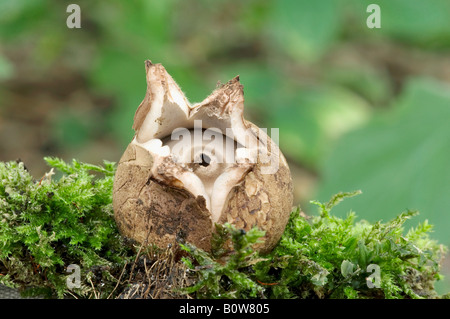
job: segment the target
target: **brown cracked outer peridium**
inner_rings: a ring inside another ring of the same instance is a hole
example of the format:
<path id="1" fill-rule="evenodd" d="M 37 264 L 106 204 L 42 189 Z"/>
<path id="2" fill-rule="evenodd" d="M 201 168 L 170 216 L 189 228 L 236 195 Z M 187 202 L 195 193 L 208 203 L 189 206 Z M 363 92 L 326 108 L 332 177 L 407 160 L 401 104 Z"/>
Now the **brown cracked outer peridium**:
<path id="1" fill-rule="evenodd" d="M 145 244 L 154 244 L 159 247 L 167 247 L 178 242 L 187 242 L 194 243 L 200 248 L 209 251 L 212 234 L 212 224 L 209 212 L 206 208 L 203 197 L 194 198 L 192 194 L 182 189 L 163 185 L 152 179 L 151 170 L 152 159 L 150 154 L 144 149 L 136 145 L 130 144 L 127 148 L 118 165 L 113 189 L 115 196 L 113 202 L 116 221 L 119 229 L 123 236 Z M 126 188 L 127 192 L 121 192 L 120 188 Z"/>
<path id="2" fill-rule="evenodd" d="M 293 185 L 290 171 L 284 156 L 279 152 L 279 168 L 275 174 L 262 174 L 262 170 L 263 166 L 268 164 L 257 163 L 249 173 L 245 177 L 242 182 L 235 186 L 229 194 L 221 218 L 217 221 L 222 224 L 227 222 L 233 224 L 236 228 L 248 231 L 254 227 L 256 227 L 266 232 L 262 242 L 255 245 L 254 248 L 262 253 L 266 253 L 272 250 L 279 240 L 284 230 L 289 219 L 293 201 Z M 250 122 L 246 122 L 255 130 L 258 130 L 257 126 Z M 277 147 L 273 141 L 269 140 L 271 147 Z"/>

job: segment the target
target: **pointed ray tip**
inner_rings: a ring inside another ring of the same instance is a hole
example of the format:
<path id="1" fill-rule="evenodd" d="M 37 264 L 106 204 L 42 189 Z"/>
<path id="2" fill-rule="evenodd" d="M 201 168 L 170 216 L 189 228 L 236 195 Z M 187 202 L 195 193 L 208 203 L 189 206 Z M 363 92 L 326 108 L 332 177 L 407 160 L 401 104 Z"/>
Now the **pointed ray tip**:
<path id="1" fill-rule="evenodd" d="M 238 75 L 236 76 L 227 82 L 226 84 L 222 85 L 222 87 L 227 86 L 233 85 L 237 83 L 240 84 L 240 76 Z"/>
<path id="2" fill-rule="evenodd" d="M 152 60 L 145 60 L 145 66 L 147 72 L 153 64 L 151 61 Z"/>

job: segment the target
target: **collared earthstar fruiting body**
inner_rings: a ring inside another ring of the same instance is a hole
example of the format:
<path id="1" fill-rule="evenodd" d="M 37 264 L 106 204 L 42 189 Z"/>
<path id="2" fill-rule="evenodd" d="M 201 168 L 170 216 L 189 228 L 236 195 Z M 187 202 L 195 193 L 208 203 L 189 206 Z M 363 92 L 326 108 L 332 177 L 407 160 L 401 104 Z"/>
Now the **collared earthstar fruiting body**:
<path id="1" fill-rule="evenodd" d="M 146 61 L 147 92 L 135 114 L 133 127 L 135 135 L 119 162 L 114 180 L 113 201 L 115 220 L 122 235 L 139 243 L 156 245 L 162 248 L 181 242 L 189 242 L 207 251 L 211 250 L 211 239 L 216 223 L 223 224 L 228 222 L 239 229 L 248 230 L 256 226 L 266 234 L 255 248 L 261 252 L 268 252 L 276 245 L 287 223 L 292 209 L 293 193 L 291 175 L 286 161 L 275 142 L 261 129 L 243 118 L 244 106 L 243 88 L 238 77 L 219 87 L 201 103 L 191 105 L 179 87 L 161 64 L 156 64 Z"/>

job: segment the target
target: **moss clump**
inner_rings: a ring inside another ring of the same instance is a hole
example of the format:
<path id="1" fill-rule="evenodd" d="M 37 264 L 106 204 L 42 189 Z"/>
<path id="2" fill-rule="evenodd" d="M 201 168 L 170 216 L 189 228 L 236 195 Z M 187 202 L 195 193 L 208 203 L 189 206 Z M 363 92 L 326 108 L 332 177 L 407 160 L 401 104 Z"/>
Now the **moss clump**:
<path id="1" fill-rule="evenodd" d="M 263 234 L 254 229 L 246 234 L 227 225 L 221 236 L 220 243 L 226 243 L 227 239 L 231 239 L 234 252 L 224 253 L 222 244 L 211 255 L 189 245 L 183 246 L 190 254 L 193 260 L 187 262 L 198 275 L 198 283 L 186 290 L 197 298 L 247 298 L 251 297 L 270 298 L 438 298 L 432 284 L 439 279 L 439 262 L 445 249 L 427 235 L 432 227 L 425 222 L 403 236 L 402 224 L 417 213 L 408 211 L 387 223 L 378 222 L 373 224 L 363 221 L 355 222 L 355 216 L 352 212 L 345 220 L 330 215 L 331 208 L 344 198 L 357 194 L 357 192 L 337 194 L 326 204 L 316 203 L 320 209 L 320 216 L 309 218 L 297 210 L 292 213 L 287 227 L 278 245 L 270 254 L 262 256 L 252 252 L 251 246 Z M 213 258 L 221 248 L 221 259 Z"/>
<path id="2" fill-rule="evenodd" d="M 182 259 L 195 274 L 195 278 L 196 284 L 185 289 L 185 293 L 192 294 L 194 298 L 250 298 L 263 297 L 264 289 L 251 275 L 252 270 L 251 266 L 259 261 L 257 254 L 252 250 L 252 245 L 258 242 L 259 237 L 264 236 L 264 232 L 254 228 L 247 232 L 243 230 L 236 229 L 228 223 L 223 226 L 216 224 L 216 228 L 217 232 L 213 241 L 212 255 L 190 244 L 181 244 L 181 247 L 195 260 L 197 266 L 188 258 Z M 227 245 L 231 241 L 233 249 L 227 249 Z"/>
<path id="3" fill-rule="evenodd" d="M 426 221 L 404 234 L 403 223 L 417 213 L 406 211 L 388 223 L 357 221 L 353 212 L 343 219 L 331 215 L 331 209 L 343 199 L 358 193 L 344 193 L 336 195 L 326 204 L 318 203 L 319 216 L 307 217 L 298 209 L 293 212 L 282 238 L 271 254 L 259 255 L 252 248 L 265 233 L 256 229 L 245 232 L 228 224 L 216 225 L 217 231 L 212 243 L 213 251 L 208 253 L 188 243 L 180 244 L 186 254 L 181 260 L 170 251 L 158 252 L 149 248 L 136 250 L 131 243 L 126 243 L 116 228 L 112 207 L 112 188 L 116 165 L 106 161 L 102 167 L 73 161 L 70 165 L 56 158 L 46 158 L 47 163 L 62 175 L 57 179 L 52 177 L 53 170 L 39 180 L 33 180 L 22 162 L 0 163 L 0 284 L 21 288 L 24 294 L 63 298 L 69 296 L 80 298 L 243 298 L 438 298 L 433 286 L 439 278 L 439 263 L 446 249 L 428 237 L 431 227 Z M 81 272 L 81 284 L 79 288 L 69 288 L 66 279 L 71 274 L 66 271 L 70 264 L 79 265 Z"/>
<path id="4" fill-rule="evenodd" d="M 114 163 L 105 162 L 103 167 L 73 161 L 71 165 L 55 158 L 44 158 L 53 169 L 40 180 L 34 180 L 22 162 L 0 163 L 0 283 L 13 287 L 21 288 L 24 295 L 36 295 L 61 298 L 68 295 L 87 298 L 92 297 L 94 290 L 97 297 L 106 297 L 115 285 L 117 280 L 115 276 L 132 254 L 118 234 L 113 217 L 112 202 L 112 187 L 115 170 Z M 66 279 L 70 274 L 66 269 L 71 263 L 80 266 L 82 282 L 79 288 L 68 289 Z M 58 179 L 52 178 L 54 168 L 63 175 Z"/>

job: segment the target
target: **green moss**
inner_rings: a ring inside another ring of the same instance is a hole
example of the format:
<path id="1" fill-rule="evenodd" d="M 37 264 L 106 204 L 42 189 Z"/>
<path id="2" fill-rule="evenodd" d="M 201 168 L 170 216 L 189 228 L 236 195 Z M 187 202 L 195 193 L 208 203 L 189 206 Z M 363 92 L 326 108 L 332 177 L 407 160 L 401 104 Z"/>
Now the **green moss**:
<path id="1" fill-rule="evenodd" d="M 320 210 L 319 216 L 310 218 L 302 214 L 299 209 L 293 212 L 285 231 L 278 245 L 270 254 L 262 256 L 252 252 L 251 246 L 262 234 L 255 229 L 245 234 L 228 225 L 222 236 L 232 240 L 234 252 L 227 256 L 223 251 L 221 260 L 214 260 L 211 255 L 189 246 L 185 248 L 194 259 L 188 263 L 198 274 L 199 280 L 196 285 L 186 291 L 198 298 L 247 298 L 252 297 L 271 298 L 438 298 L 432 284 L 439 279 L 439 262 L 445 249 L 427 235 L 432 227 L 425 222 L 403 236 L 402 224 L 417 213 L 404 212 L 390 222 L 373 224 L 363 221 L 355 222 L 355 215 L 351 212 L 346 219 L 340 219 L 330 214 L 331 209 L 344 198 L 358 194 L 359 192 L 337 194 L 327 204 L 316 203 Z M 222 238 L 220 242 L 227 242 Z"/>
<path id="2" fill-rule="evenodd" d="M 192 294 L 197 298 L 252 298 L 261 297 L 264 290 L 255 280 L 250 277 L 248 273 L 250 270 L 249 266 L 258 260 L 251 246 L 257 242 L 260 237 L 264 236 L 264 232 L 260 231 L 255 228 L 247 232 L 235 228 L 229 224 L 221 225 L 216 224 L 217 233 L 212 246 L 216 248 L 209 254 L 202 250 L 190 244 L 181 244 L 181 246 L 198 265 L 196 266 L 187 258 L 182 259 L 196 274 L 196 284 L 186 289 L 185 292 Z M 228 240 L 231 240 L 233 247 L 232 251 L 225 248 Z"/>
<path id="3" fill-rule="evenodd" d="M 44 158 L 53 169 L 40 180 L 34 180 L 21 162 L 0 163 L 0 274 L 0 283 L 13 287 L 21 288 L 24 294 L 61 298 L 69 294 L 81 297 L 88 297 L 92 295 L 95 285 L 102 288 L 96 294 L 101 296 L 110 292 L 117 281 L 112 274 L 118 271 L 132 254 L 123 244 L 122 239 L 118 234 L 113 217 L 112 202 L 112 187 L 115 170 L 114 163 L 105 162 L 103 167 L 81 163 L 74 160 L 71 165 L 55 158 Z M 71 263 L 80 266 L 82 282 L 80 288 L 67 289 L 66 279 L 70 274 L 66 269 Z M 52 178 L 54 168 L 63 173 L 59 179 Z"/>
<path id="4" fill-rule="evenodd" d="M 265 233 L 255 228 L 247 232 L 235 228 L 229 224 L 217 225 L 217 233 L 213 240 L 211 253 L 205 252 L 188 243 L 180 245 L 187 253 L 178 263 L 184 263 L 191 269 L 185 277 L 191 285 L 186 289 L 184 284 L 175 288 L 195 298 L 438 298 L 433 286 L 435 281 L 440 279 L 439 262 L 445 251 L 444 247 L 428 237 L 432 228 L 426 221 L 404 234 L 403 223 L 417 213 L 408 211 L 387 223 L 357 221 L 354 212 L 343 219 L 331 215 L 332 208 L 345 198 L 359 193 L 339 193 L 326 204 L 314 202 L 320 209 L 317 217 L 307 217 L 298 209 L 292 212 L 288 225 L 275 249 L 267 255 L 260 255 L 251 249 Z M 45 158 L 48 164 L 60 173 L 57 179 L 50 172 L 40 180 L 34 180 L 21 162 L 0 163 L 0 283 L 20 288 L 24 294 L 63 298 L 67 296 L 86 298 L 105 298 L 117 296 L 131 284 L 138 284 L 142 273 L 153 275 L 145 268 L 148 262 L 158 262 L 153 255 L 140 268 L 136 252 L 119 234 L 113 218 L 112 201 L 112 189 L 115 167 L 114 163 L 106 162 L 102 167 L 73 161 L 70 165 L 56 158 Z M 81 287 L 69 289 L 66 280 L 70 274 L 66 268 L 73 263 L 81 267 Z M 162 287 L 166 287 L 166 278 L 160 278 Z M 173 269 L 185 269 L 174 267 L 176 261 L 170 258 Z"/>

